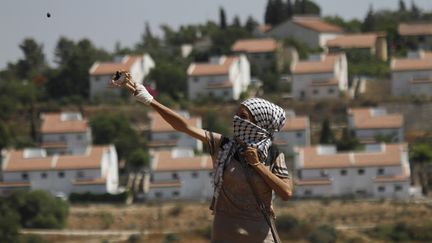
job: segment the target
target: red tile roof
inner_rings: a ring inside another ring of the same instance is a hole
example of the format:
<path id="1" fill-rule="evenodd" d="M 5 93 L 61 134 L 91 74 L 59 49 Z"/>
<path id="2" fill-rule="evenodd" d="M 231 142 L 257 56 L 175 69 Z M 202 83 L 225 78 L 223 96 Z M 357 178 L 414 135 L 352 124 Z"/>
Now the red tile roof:
<path id="1" fill-rule="evenodd" d="M 297 62 L 293 67 L 292 73 L 295 74 L 299 74 L 318 73 L 325 73 L 334 72 L 335 69 L 335 65 L 339 58 L 341 58 L 341 55 L 325 55 L 321 60 L 303 61 Z"/>
<path id="2" fill-rule="evenodd" d="M 319 146 L 315 146 L 300 148 L 298 148 L 300 163 L 303 169 L 313 169 L 336 168 L 362 167 L 377 166 L 401 166 L 401 152 L 407 150 L 407 144 L 383 144 L 383 152 L 361 152 L 349 153 L 319 154 L 318 151 Z"/>
<path id="3" fill-rule="evenodd" d="M 102 185 L 106 184 L 106 178 L 97 178 L 95 179 L 78 179 L 73 182 L 74 185 Z"/>
<path id="4" fill-rule="evenodd" d="M 348 34 L 336 37 L 336 38 L 327 41 L 327 46 L 329 47 L 350 48 L 374 48 L 378 37 L 385 36 L 385 34 L 379 33 L 361 33 L 359 34 Z"/>
<path id="5" fill-rule="evenodd" d="M 393 72 L 394 71 L 407 71 L 426 70 L 432 70 L 432 59 L 393 59 L 391 66 Z"/>
<path id="6" fill-rule="evenodd" d="M 278 47 L 278 43 L 273 39 L 269 38 L 264 38 L 266 39 L 245 39 L 237 40 L 233 45 L 231 49 L 232 51 L 237 52 L 257 53 L 261 53 L 272 52 L 276 51 Z"/>
<path id="7" fill-rule="evenodd" d="M 402 115 L 398 114 L 373 115 L 373 111 L 372 108 L 352 108 L 348 110 L 348 114 L 353 117 L 355 129 L 372 129 L 395 128 L 402 128 L 404 120 Z"/>
<path id="8" fill-rule="evenodd" d="M 418 22 L 416 23 L 400 23 L 398 29 L 399 34 L 403 36 L 413 36 L 428 35 L 432 35 L 432 22 Z"/>
<path id="9" fill-rule="evenodd" d="M 62 120 L 62 113 L 43 113 L 41 116 L 42 121 L 41 132 L 42 134 L 55 133 L 86 133 L 89 128 L 87 119 L 77 120 Z"/>
<path id="10" fill-rule="evenodd" d="M 221 61 L 222 62 L 217 64 L 209 63 L 193 63 L 189 66 L 188 71 L 188 75 L 193 76 L 201 76 L 220 75 L 224 75 L 228 74 L 230 68 L 233 63 L 238 60 L 238 57 L 232 56 L 228 56 L 230 57 L 222 57 Z"/>
<path id="11" fill-rule="evenodd" d="M 122 62 L 103 62 L 101 63 L 97 62 L 93 65 L 89 71 L 90 76 L 91 75 L 111 75 L 117 71 L 120 70 L 124 70 L 129 71 L 133 64 L 142 59 L 142 56 L 125 56 L 122 60 Z"/>
<path id="12" fill-rule="evenodd" d="M 3 164 L 3 171 L 8 172 L 38 171 L 53 170 L 60 170 L 83 169 L 100 169 L 104 151 L 110 147 L 107 146 L 94 146 L 89 149 L 88 153 L 81 155 L 62 155 L 50 156 L 34 158 L 24 158 L 24 150 L 11 150 L 6 152 L 7 154 L 6 158 Z"/>
<path id="13" fill-rule="evenodd" d="M 293 131 L 304 130 L 308 128 L 309 124 L 309 118 L 307 117 L 288 117 L 286 120 L 284 127 L 280 130 L 283 131 Z"/>
<path id="14" fill-rule="evenodd" d="M 306 28 L 308 28 L 318 32 L 337 33 L 343 33 L 343 31 L 340 27 L 324 22 L 321 18 L 315 17 L 303 17 L 297 16 L 292 19 L 293 22 Z"/>
<path id="15" fill-rule="evenodd" d="M 171 151 L 155 151 L 153 155 L 154 161 L 153 166 L 152 164 L 154 172 L 171 171 L 183 171 L 206 170 L 212 170 L 213 167 L 212 162 L 210 157 L 206 155 L 201 156 L 187 157 L 173 158 Z"/>
<path id="16" fill-rule="evenodd" d="M 329 179 L 305 179 L 301 180 L 295 180 L 295 185 L 300 186 L 308 186 L 327 185 L 331 185 L 332 183 L 333 182 Z"/>

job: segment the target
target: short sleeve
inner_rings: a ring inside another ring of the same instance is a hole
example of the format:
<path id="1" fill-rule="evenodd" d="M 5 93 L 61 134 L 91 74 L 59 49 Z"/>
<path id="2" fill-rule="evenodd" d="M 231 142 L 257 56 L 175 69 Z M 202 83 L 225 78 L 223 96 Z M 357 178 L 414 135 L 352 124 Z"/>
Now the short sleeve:
<path id="1" fill-rule="evenodd" d="M 207 144 L 206 143 L 209 152 L 212 157 L 214 157 L 217 153 L 218 152 L 221 139 L 221 135 L 220 134 L 208 131 L 205 131 L 206 138 Z"/>
<path id="2" fill-rule="evenodd" d="M 281 178 L 288 178 L 290 177 L 285 161 L 285 157 L 283 153 L 280 153 L 275 160 L 273 164 L 271 169 L 272 173 Z"/>

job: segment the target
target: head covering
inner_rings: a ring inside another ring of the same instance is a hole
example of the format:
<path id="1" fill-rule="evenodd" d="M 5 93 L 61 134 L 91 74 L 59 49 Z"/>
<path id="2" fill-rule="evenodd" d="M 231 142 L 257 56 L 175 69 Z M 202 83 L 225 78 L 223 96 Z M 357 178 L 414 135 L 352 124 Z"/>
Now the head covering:
<path id="1" fill-rule="evenodd" d="M 233 117 L 234 136 L 221 149 L 218 154 L 216 162 L 216 168 L 213 179 L 215 189 L 214 194 L 214 198 L 212 208 L 214 209 L 223 181 L 223 171 L 227 163 L 230 163 L 232 157 L 237 150 L 242 150 L 244 145 L 251 147 L 257 148 L 261 161 L 264 161 L 268 155 L 268 150 L 272 143 L 274 133 L 280 130 L 285 123 L 286 118 L 284 110 L 280 107 L 266 100 L 258 98 L 252 98 L 240 103 L 249 110 L 254 119 L 255 123 L 241 118 L 237 116 Z"/>

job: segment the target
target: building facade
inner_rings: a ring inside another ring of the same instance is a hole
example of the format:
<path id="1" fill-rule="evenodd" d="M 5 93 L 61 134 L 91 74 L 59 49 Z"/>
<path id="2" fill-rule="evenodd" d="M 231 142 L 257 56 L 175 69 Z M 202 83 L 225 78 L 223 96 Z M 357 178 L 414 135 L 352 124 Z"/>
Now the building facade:
<path id="1" fill-rule="evenodd" d="M 302 116 L 297 116 L 291 111 L 286 111 L 287 117 L 284 127 L 279 132 L 275 133 L 274 139 L 274 143 L 277 145 L 280 150 L 286 154 L 292 154 L 295 147 L 305 147 L 310 145 L 310 122 L 308 117 Z"/>
<path id="2" fill-rule="evenodd" d="M 67 197 L 71 193 L 81 193 L 88 192 L 97 194 L 118 192 L 118 167 L 117 154 L 115 148 L 111 144 L 106 146 L 89 146 L 84 154 L 80 155 L 59 155 L 47 156 L 45 149 L 35 149 L 13 150 L 5 151 L 5 156 L 2 165 L 2 175 L 3 179 L 0 183 L 0 195 L 6 195 L 15 189 L 37 190 L 45 190 L 56 196 L 62 195 Z"/>
<path id="3" fill-rule="evenodd" d="M 202 151 L 203 146 L 201 141 L 190 136 L 184 133 L 178 131 L 173 128 L 156 112 L 149 112 L 148 115 L 150 119 L 150 138 L 149 147 L 154 150 L 167 150 L 175 148 L 190 149 L 198 152 Z M 200 128 L 202 127 L 202 121 L 201 117 L 190 117 L 188 112 L 178 112 L 178 114 L 182 115 L 186 120 L 189 125 Z"/>
<path id="4" fill-rule="evenodd" d="M 213 192 L 212 180 L 213 174 L 213 167 L 211 159 L 209 155 L 197 156 L 193 156 L 193 151 L 189 150 L 183 150 L 176 149 L 168 151 L 152 151 L 150 188 L 147 196 L 148 200 L 156 200 L 160 201 L 169 200 L 206 200 L 211 199 Z"/>
<path id="5" fill-rule="evenodd" d="M 311 100 L 318 99 L 339 98 L 343 92 L 346 92 L 348 88 L 348 66 L 345 54 L 328 54 L 318 56 L 317 58 L 305 61 L 294 62 L 291 67 L 292 73 L 292 95 L 295 100 Z"/>
<path id="6" fill-rule="evenodd" d="M 277 39 L 281 39 L 292 38 L 300 42 L 304 43 L 311 48 L 325 48 L 327 41 L 335 38 L 343 33 L 343 30 L 337 26 L 329 24 L 323 21 L 320 17 L 306 16 L 294 16 L 293 18 L 286 21 L 274 27 L 265 33 L 269 37 L 273 37 Z"/>
<path id="7" fill-rule="evenodd" d="M 432 95 L 432 52 L 420 51 L 416 53 L 411 53 L 408 58 L 400 59 L 396 58 L 392 60 L 391 65 L 391 90 L 393 96 L 428 96 L 428 97 Z"/>
<path id="8" fill-rule="evenodd" d="M 41 147 L 45 149 L 48 155 L 59 154 L 83 154 L 86 150 L 88 146 L 92 144 L 92 140 L 91 129 L 86 118 L 85 120 L 80 113 L 74 112 L 62 112 L 60 113 L 42 113 L 40 117 L 41 119 L 40 137 L 41 143 Z"/>
<path id="9" fill-rule="evenodd" d="M 238 100 L 242 92 L 246 91 L 250 83 L 250 65 L 245 55 L 240 55 L 238 56 L 224 56 L 212 58 L 209 63 L 193 63 L 189 66 L 187 71 L 188 77 L 188 96 L 190 100 L 207 97 L 212 97 L 224 100 Z"/>
<path id="10" fill-rule="evenodd" d="M 122 89 L 114 88 L 109 84 L 113 74 L 117 71 L 124 70 L 130 72 L 133 81 L 139 83 L 143 84 L 144 79 L 149 73 L 151 69 L 155 67 L 154 61 L 149 54 L 142 54 L 144 55 L 132 56 L 128 56 L 118 57 L 112 62 L 95 62 L 91 67 L 89 71 L 90 79 L 90 90 L 89 95 L 91 100 L 100 99 L 104 100 L 108 100 L 119 97 Z"/>
<path id="11" fill-rule="evenodd" d="M 318 146 L 299 148 L 298 147 L 294 162 L 297 177 L 295 195 L 298 197 L 335 197 L 354 196 L 370 198 L 384 198 L 407 199 L 410 197 L 410 170 L 408 158 L 408 150 L 406 144 L 376 144 L 374 145 L 367 145 L 365 151 L 361 152 L 354 152 L 340 153 L 336 152 L 335 146 Z"/>
<path id="12" fill-rule="evenodd" d="M 398 114 L 388 114 L 384 108 L 352 108 L 348 110 L 348 124 L 349 128 L 354 134 L 357 139 L 362 143 L 373 143 L 380 142 L 376 140 L 385 140 L 392 143 L 400 143 L 404 142 L 404 120 L 402 115 Z"/>

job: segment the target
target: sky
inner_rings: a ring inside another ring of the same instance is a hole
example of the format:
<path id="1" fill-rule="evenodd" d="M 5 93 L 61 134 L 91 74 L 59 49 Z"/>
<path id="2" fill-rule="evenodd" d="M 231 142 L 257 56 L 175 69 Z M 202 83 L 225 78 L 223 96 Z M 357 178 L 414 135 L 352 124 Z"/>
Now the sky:
<path id="1" fill-rule="evenodd" d="M 237 14 L 243 23 L 249 15 L 262 23 L 266 5 L 268 0 L 126 0 L 74 0 L 0 0 L 0 69 L 4 69 L 8 62 L 15 62 L 24 56 L 18 46 L 25 38 L 30 37 L 43 46 L 46 58 L 52 63 L 55 45 L 61 36 L 77 41 L 86 38 L 90 39 L 94 45 L 109 51 L 113 51 L 115 43 L 119 42 L 121 46 L 132 47 L 138 42 L 144 29 L 145 22 L 149 23 L 154 33 L 160 34 L 159 25 L 166 24 L 175 29 L 182 25 L 204 23 L 208 20 L 219 21 L 219 7 L 224 7 L 229 23 Z M 374 10 L 385 9 L 397 9 L 400 0 L 316 0 L 314 1 L 321 6 L 323 16 L 338 15 L 346 19 L 358 18 L 363 19 L 372 3 Z M 416 5 L 425 11 L 432 11 L 432 0 L 415 0 Z M 411 0 L 405 0 L 407 7 L 411 7 Z M 46 18 L 48 13 L 52 14 L 50 18 Z"/>

